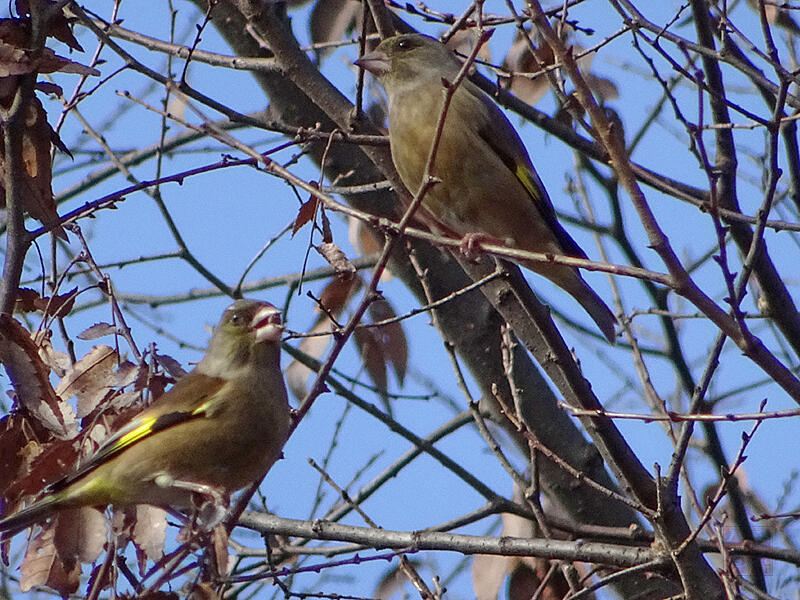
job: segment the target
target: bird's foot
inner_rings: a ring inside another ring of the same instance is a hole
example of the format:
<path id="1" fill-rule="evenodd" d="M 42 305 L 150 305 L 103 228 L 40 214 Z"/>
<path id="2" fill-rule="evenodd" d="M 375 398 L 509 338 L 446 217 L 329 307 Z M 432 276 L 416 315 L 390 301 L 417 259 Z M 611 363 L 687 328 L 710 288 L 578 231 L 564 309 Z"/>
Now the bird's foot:
<path id="1" fill-rule="evenodd" d="M 483 252 L 481 245 L 487 243 L 497 245 L 503 245 L 503 242 L 497 238 L 488 234 L 480 232 L 472 232 L 464 235 L 460 241 L 459 250 L 468 260 L 477 260 Z"/>
<path id="2" fill-rule="evenodd" d="M 155 478 L 156 485 L 166 488 L 170 487 L 185 490 L 192 492 L 192 522 L 200 529 L 204 531 L 212 531 L 223 519 L 227 511 L 228 499 L 226 495 L 215 487 L 194 482 L 177 480 L 164 473 Z"/>

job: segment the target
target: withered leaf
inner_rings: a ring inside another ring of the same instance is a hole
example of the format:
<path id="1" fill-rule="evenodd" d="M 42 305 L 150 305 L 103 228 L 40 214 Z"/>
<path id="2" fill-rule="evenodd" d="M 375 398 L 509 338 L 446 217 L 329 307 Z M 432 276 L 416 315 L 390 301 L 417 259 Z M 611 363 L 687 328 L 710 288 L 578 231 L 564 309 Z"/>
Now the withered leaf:
<path id="1" fill-rule="evenodd" d="M 172 378 L 177 380 L 186 375 L 186 372 L 177 360 L 168 355 L 157 353 L 154 353 L 154 358 L 158 363 Z"/>
<path id="2" fill-rule="evenodd" d="M 549 577 L 543 588 L 541 586 L 550 571 L 550 561 L 541 558 L 527 557 L 528 561 L 535 562 L 534 566 L 526 562 L 519 562 L 511 573 L 509 579 L 507 596 L 509 600 L 528 600 L 539 589 L 537 597 L 543 600 L 561 600 L 569 594 L 570 588 L 562 572 L 558 571 Z"/>
<path id="3" fill-rule="evenodd" d="M 338 276 L 331 280 L 325 287 L 320 295 L 319 301 L 326 309 L 336 316 L 340 315 L 354 294 L 360 289 L 362 282 L 359 277 Z M 326 319 L 325 315 L 320 315 L 320 319 Z"/>
<path id="4" fill-rule="evenodd" d="M 107 346 L 96 346 L 77 362 L 61 381 L 55 391 L 58 395 L 67 399 L 75 395 L 78 399 L 77 413 L 79 417 L 87 416 L 94 408 L 117 383 L 114 369 L 119 361 L 119 356 L 115 350 Z"/>
<path id="5" fill-rule="evenodd" d="M 503 583 L 510 570 L 515 563 L 515 558 L 511 557 L 496 555 L 484 555 L 480 554 L 474 556 L 472 568 L 472 576 L 473 590 L 476 600 L 496 600 L 499 596 L 500 591 Z"/>
<path id="6" fill-rule="evenodd" d="M 32 63 L 35 71 L 39 73 L 47 73 L 60 72 L 72 74 L 98 76 L 102 73 L 96 69 L 71 60 L 57 54 L 48 48 L 44 48 L 39 58 Z"/>
<path id="7" fill-rule="evenodd" d="M 20 450 L 20 455 L 24 458 L 24 463 L 18 472 L 18 475 L 8 487 L 7 493 L 9 498 L 19 499 L 36 495 L 46 486 L 60 479 L 75 466 L 79 455 L 78 445 L 72 440 L 57 440 L 43 445 L 33 441 L 28 442 L 25 447 Z"/>
<path id="8" fill-rule="evenodd" d="M 212 535 L 212 541 L 215 563 L 216 572 L 217 576 L 222 577 L 227 575 L 231 567 L 229 559 L 228 550 L 229 537 L 226 527 L 221 523 L 214 528 Z"/>
<path id="9" fill-rule="evenodd" d="M 389 598 L 395 594 L 402 591 L 404 586 L 408 579 L 402 570 L 397 566 L 391 566 L 382 576 L 379 581 L 373 594 L 377 598 Z M 420 561 L 408 560 L 412 567 L 418 569 L 422 567 Z"/>
<path id="10" fill-rule="evenodd" d="M 75 423 L 69 406 L 58 398 L 49 381 L 49 370 L 40 359 L 38 350 L 28 333 L 17 320 L 9 318 L 0 321 L 0 361 L 4 366 L 14 388 L 17 400 L 38 423 L 60 438 L 67 438 L 75 428 Z"/>
<path id="11" fill-rule="evenodd" d="M 58 518 L 54 525 L 54 543 L 59 555 L 63 557 L 68 561 L 76 560 L 82 563 L 90 563 L 95 561 L 104 549 L 107 538 L 106 520 L 102 513 L 97 509 L 90 506 L 59 511 Z"/>
<path id="12" fill-rule="evenodd" d="M 395 322 L 371 328 L 376 333 L 386 359 L 392 366 L 398 381 L 402 384 L 406 373 L 408 360 L 408 345 L 404 331 L 400 322 Z M 389 302 L 383 298 L 379 298 L 369 305 L 369 314 L 373 323 L 391 319 L 397 316 Z"/>
<path id="13" fill-rule="evenodd" d="M 0 418 L 0 497 L 4 499 L 0 505 L 3 515 L 12 513 L 15 507 L 9 506 L 7 491 L 12 482 L 23 473 L 27 472 L 29 461 L 23 449 L 31 440 L 31 432 L 24 427 L 24 418 L 20 415 L 13 413 Z"/>
<path id="14" fill-rule="evenodd" d="M 587 73 L 583 76 L 586 82 L 594 94 L 601 103 L 617 99 L 619 96 L 619 91 L 616 85 L 611 80 L 594 75 L 590 73 Z"/>
<path id="15" fill-rule="evenodd" d="M 60 378 L 64 376 L 66 372 L 72 365 L 70 357 L 65 353 L 58 351 L 52 346 L 51 339 L 52 331 L 43 329 L 35 333 L 33 340 L 38 348 L 39 356 L 46 367 L 48 367 Z"/>
<path id="16" fill-rule="evenodd" d="M 316 213 L 319 202 L 316 197 L 312 196 L 309 200 L 302 204 L 299 210 L 292 229 L 292 237 L 307 223 L 311 221 Z"/>
<path id="17" fill-rule="evenodd" d="M 136 505 L 135 510 L 135 520 L 131 534 L 131 539 L 144 556 L 153 561 L 157 561 L 162 557 L 166 535 L 166 510 L 157 507 L 146 505 Z"/>
<path id="18" fill-rule="evenodd" d="M 49 316 L 57 316 L 62 317 L 67 315 L 72 310 L 78 291 L 78 286 L 67 292 L 51 297 L 43 297 L 36 291 L 29 288 L 19 288 L 17 294 L 15 309 L 22 312 L 27 312 L 40 311 Z"/>
<path id="19" fill-rule="evenodd" d="M 24 50 L 18 47 L 0 40 L 0 77 L 7 77 L 32 72 L 32 65 Z"/>
<path id="20" fill-rule="evenodd" d="M 387 384 L 386 361 L 383 346 L 373 328 L 357 328 L 354 332 L 353 337 L 367 373 L 379 392 L 384 396 L 387 392 Z"/>
<path id="21" fill-rule="evenodd" d="M 76 335 L 79 339 L 88 341 L 116 333 L 117 329 L 111 324 L 103 322 L 98 322 Z"/>
<path id="22" fill-rule="evenodd" d="M 763 9 L 767 22 L 774 25 L 781 27 L 787 31 L 794 34 L 800 34 L 800 28 L 791 16 L 790 9 L 785 8 L 775 5 L 779 3 L 764 2 L 762 6 L 757 0 L 747 0 L 747 4 L 754 12 L 759 13 Z"/>
<path id="23" fill-rule="evenodd" d="M 453 34 L 446 42 L 446 46 L 453 51 L 462 56 L 470 56 L 480 36 L 479 32 L 474 29 L 460 29 Z M 479 51 L 477 58 L 482 61 L 491 62 L 491 53 L 488 44 L 484 44 Z"/>
<path id="24" fill-rule="evenodd" d="M 43 92 L 47 94 L 51 94 L 56 96 L 59 98 L 63 98 L 63 88 L 55 83 L 50 82 L 46 82 L 40 81 L 35 84 L 35 89 Z M 63 149 L 60 145 L 59 148 L 67 152 L 69 151 Z"/>
<path id="25" fill-rule="evenodd" d="M 355 31 L 360 22 L 361 3 L 355 0 L 318 0 L 312 10 L 309 20 L 310 35 L 312 43 L 321 44 L 343 40 L 348 35 Z M 324 48 L 316 50 L 317 58 L 322 61 L 332 50 Z"/>
<path id="26" fill-rule="evenodd" d="M 187 600 L 221 600 L 221 596 L 217 587 L 206 581 L 199 581 L 192 585 L 187 596 Z"/>
<path id="27" fill-rule="evenodd" d="M 65 596 L 72 594 L 77 591 L 80 582 L 81 564 L 76 560 L 66 560 L 59 553 L 54 542 L 54 526 L 45 526 L 45 529 L 30 542 L 20 567 L 20 591 L 26 592 L 37 586 L 45 585 Z M 54 520 L 60 518 L 56 516 Z"/>
<path id="28" fill-rule="evenodd" d="M 356 269 L 353 265 L 347 258 L 343 251 L 335 244 L 331 242 L 326 242 L 315 246 L 316 249 L 337 273 L 347 275 L 355 275 Z"/>
<path id="29" fill-rule="evenodd" d="M 34 97 L 24 106 L 25 116 L 22 137 L 22 160 L 25 168 L 18 178 L 20 183 L 23 209 L 32 217 L 48 227 L 52 227 L 59 236 L 66 239 L 66 235 L 60 226 L 51 186 L 51 130 L 46 113 L 38 98 Z M 4 147 L 0 146 L 0 174 L 4 179 L 7 168 L 7 160 Z M 0 206 L 5 206 L 5 188 L 0 185 Z"/>
<path id="30" fill-rule="evenodd" d="M 351 216 L 348 220 L 348 238 L 352 246 L 362 255 L 372 254 L 380 251 L 381 247 L 371 229 L 367 226 L 361 220 Z"/>
<path id="31" fill-rule="evenodd" d="M 287 386 L 296 399 L 301 400 L 305 397 L 307 392 L 308 378 L 314 374 L 310 369 L 298 361 L 294 359 L 286 370 L 286 378 Z M 324 335 L 312 335 L 303 339 L 300 344 L 298 349 L 310 356 L 317 359 L 321 359 L 330 342 L 332 336 Z M 319 320 L 309 333 L 312 334 L 330 332 L 330 323 L 326 320 Z"/>
<path id="32" fill-rule="evenodd" d="M 537 73 L 544 67 L 552 65 L 555 60 L 551 48 L 537 35 L 532 44 L 535 52 L 531 53 L 528 39 L 518 32 L 502 67 L 511 74 L 509 87 L 512 93 L 528 104 L 534 105 L 542 98 L 549 88 L 549 83 L 545 74 L 540 73 L 533 77 L 524 75 L 515 75 L 515 73 Z"/>

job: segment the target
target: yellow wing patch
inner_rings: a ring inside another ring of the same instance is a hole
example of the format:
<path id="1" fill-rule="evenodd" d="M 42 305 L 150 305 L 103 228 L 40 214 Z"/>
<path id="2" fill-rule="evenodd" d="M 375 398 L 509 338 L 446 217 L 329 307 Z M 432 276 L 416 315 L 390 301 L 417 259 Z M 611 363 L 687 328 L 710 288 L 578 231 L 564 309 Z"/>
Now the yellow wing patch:
<path id="1" fill-rule="evenodd" d="M 110 450 L 112 452 L 125 447 L 142 439 L 151 433 L 152 433 L 154 423 L 159 419 L 152 417 L 143 422 L 140 426 L 127 433 L 114 443 Z"/>
<path id="2" fill-rule="evenodd" d="M 519 181 L 520 181 L 537 204 L 541 203 L 541 192 L 536 181 L 535 181 L 529 168 L 522 164 L 516 164 L 514 172 Z"/>
<path id="3" fill-rule="evenodd" d="M 170 414 L 151 417 L 145 420 L 139 426 L 122 436 L 108 450 L 112 453 L 124 448 L 146 437 L 155 431 L 162 431 L 165 427 L 165 421 L 173 425 L 175 420 L 186 421 L 186 413 L 173 413 L 174 415 L 183 414 L 184 416 L 179 419 L 170 419 Z M 209 399 L 202 403 L 188 414 L 192 417 L 196 417 L 205 413 L 212 403 Z"/>

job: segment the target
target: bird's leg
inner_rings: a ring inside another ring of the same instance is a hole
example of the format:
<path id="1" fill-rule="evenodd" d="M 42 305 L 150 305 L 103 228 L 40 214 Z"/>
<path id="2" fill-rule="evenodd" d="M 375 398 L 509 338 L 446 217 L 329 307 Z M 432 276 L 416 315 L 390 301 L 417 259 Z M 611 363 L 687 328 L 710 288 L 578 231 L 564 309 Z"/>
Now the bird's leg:
<path id="1" fill-rule="evenodd" d="M 472 232 L 464 235 L 461 239 L 459 247 L 462 254 L 469 260 L 476 260 L 483 253 L 482 244 L 487 243 L 495 245 L 504 245 L 503 241 L 489 234 L 481 232 Z"/>
<path id="2" fill-rule="evenodd" d="M 166 474 L 161 473 L 153 480 L 158 487 L 183 489 L 205 497 L 207 501 L 197 504 L 193 496 L 194 508 L 193 512 L 197 522 L 203 529 L 210 531 L 224 518 L 226 511 L 227 499 L 218 489 L 208 485 L 187 481 L 177 480 Z"/>

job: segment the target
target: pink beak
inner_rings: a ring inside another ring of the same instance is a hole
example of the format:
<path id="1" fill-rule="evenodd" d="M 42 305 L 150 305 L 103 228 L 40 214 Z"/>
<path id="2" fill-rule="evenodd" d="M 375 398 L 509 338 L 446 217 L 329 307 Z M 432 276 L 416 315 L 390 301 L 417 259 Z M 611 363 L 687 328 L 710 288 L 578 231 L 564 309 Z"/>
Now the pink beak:
<path id="1" fill-rule="evenodd" d="M 381 51 L 375 50 L 366 54 L 365 54 L 355 61 L 354 64 L 369 72 L 375 76 L 379 77 L 387 72 L 390 68 L 390 64 L 389 57 Z"/>

